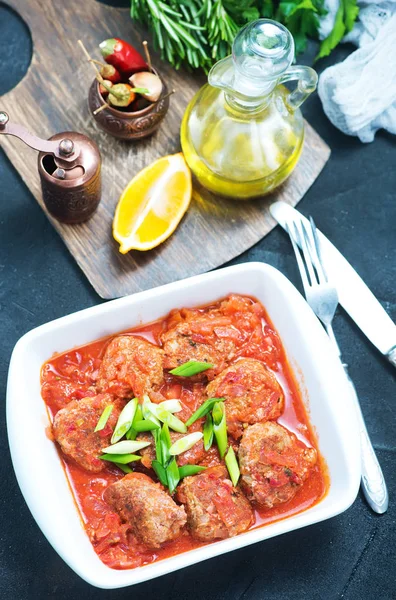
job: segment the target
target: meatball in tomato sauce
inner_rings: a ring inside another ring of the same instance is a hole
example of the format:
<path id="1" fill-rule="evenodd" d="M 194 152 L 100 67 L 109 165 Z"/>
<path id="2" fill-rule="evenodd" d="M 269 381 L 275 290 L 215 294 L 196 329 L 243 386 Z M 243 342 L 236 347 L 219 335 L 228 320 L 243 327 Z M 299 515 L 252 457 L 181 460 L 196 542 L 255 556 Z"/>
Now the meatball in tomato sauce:
<path id="1" fill-rule="evenodd" d="M 160 348 L 141 338 L 134 336 L 122 335 L 114 338 L 107 347 L 100 366 L 96 383 L 98 391 L 109 392 L 120 398 L 127 398 L 149 394 L 156 390 L 163 383 L 163 352 Z"/>
<path id="2" fill-rule="evenodd" d="M 184 504 L 187 514 L 187 523 L 192 536 L 196 539 L 207 542 L 212 540 L 229 538 L 245 531 L 253 524 L 254 520 L 252 508 L 240 489 L 233 487 L 225 467 L 220 465 L 208 469 L 198 475 L 186 477 L 178 489 L 178 500 Z"/>
<path id="3" fill-rule="evenodd" d="M 217 376 L 207 387 L 207 395 L 214 398 L 219 397 L 225 398 L 228 432 L 236 439 L 240 438 L 246 425 L 266 420 L 277 419 L 282 413 L 284 409 L 284 395 L 282 389 L 273 373 L 268 369 L 260 361 L 252 359 L 240 359 Z"/>
<path id="4" fill-rule="evenodd" d="M 102 453 L 102 449 L 110 444 L 112 433 L 124 404 L 122 400 L 114 400 L 110 394 L 99 394 L 99 395 L 71 401 L 66 407 L 56 413 L 53 424 L 53 436 L 60 446 L 63 453 L 72 459 L 82 467 L 91 472 L 99 472 L 106 468 L 106 463 L 98 458 Z M 105 426 L 101 431 L 95 432 L 95 429 L 104 409 L 111 404 L 113 408 Z"/>
<path id="5" fill-rule="evenodd" d="M 153 482 L 147 475 L 140 473 L 130 473 L 117 482 L 107 487 L 104 493 L 104 499 L 119 515 L 124 522 L 128 523 L 137 539 L 150 548 L 159 548 L 166 542 L 177 538 L 186 522 L 186 514 L 184 508 L 176 504 L 168 493 L 164 491 L 160 485 Z"/>
<path id="6" fill-rule="evenodd" d="M 315 449 L 306 446 L 291 432 L 279 424 L 269 421 L 265 423 L 258 423 L 247 428 L 244 433 L 239 448 L 239 460 L 241 475 L 241 486 L 250 501 L 262 507 L 271 508 L 276 505 L 286 502 L 293 498 L 299 488 L 308 477 L 317 460 L 317 453 Z"/>

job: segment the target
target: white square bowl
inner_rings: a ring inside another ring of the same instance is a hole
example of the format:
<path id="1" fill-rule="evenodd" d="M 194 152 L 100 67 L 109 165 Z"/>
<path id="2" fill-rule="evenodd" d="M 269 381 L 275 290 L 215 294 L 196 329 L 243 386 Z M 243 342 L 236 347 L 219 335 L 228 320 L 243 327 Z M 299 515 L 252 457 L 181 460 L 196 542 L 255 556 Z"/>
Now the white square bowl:
<path id="1" fill-rule="evenodd" d="M 7 394 L 7 426 L 12 459 L 19 485 L 32 515 L 52 546 L 70 567 L 86 581 L 97 587 L 108 589 L 132 585 L 241 547 L 330 518 L 346 510 L 353 502 L 358 492 L 360 479 L 360 449 L 355 409 L 341 363 L 331 347 L 323 329 L 302 296 L 282 274 L 271 266 L 260 263 L 247 263 L 184 280 L 107 303 L 72 314 L 39 327 L 24 335 L 15 346 L 10 363 Z M 55 446 L 46 436 L 45 429 L 48 424 L 46 408 L 40 393 L 40 371 L 42 364 L 56 352 L 62 352 L 117 332 L 161 318 L 174 308 L 199 306 L 213 302 L 231 293 L 255 296 L 264 306 L 281 339 L 306 404 L 311 422 L 316 432 L 320 451 L 328 466 L 330 478 L 330 490 L 318 504 L 299 514 L 269 525 L 155 563 L 131 570 L 114 570 L 104 565 L 95 553 L 82 525 Z"/>

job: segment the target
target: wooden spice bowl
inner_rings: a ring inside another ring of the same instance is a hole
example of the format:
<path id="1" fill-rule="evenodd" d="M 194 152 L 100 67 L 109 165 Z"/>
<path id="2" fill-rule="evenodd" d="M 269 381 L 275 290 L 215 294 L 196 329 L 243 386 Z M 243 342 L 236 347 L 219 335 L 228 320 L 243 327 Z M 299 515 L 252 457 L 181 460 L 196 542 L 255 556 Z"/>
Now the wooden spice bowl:
<path id="1" fill-rule="evenodd" d="M 168 89 L 164 81 L 156 69 L 153 68 L 153 72 L 160 77 L 163 85 L 161 95 L 157 102 L 151 103 L 146 107 L 141 110 L 128 112 L 110 106 L 102 110 L 95 115 L 94 111 L 104 105 L 105 101 L 99 89 L 99 83 L 96 79 L 93 81 L 89 91 L 88 100 L 89 110 L 100 128 L 110 134 L 119 139 L 130 141 L 141 139 L 152 135 L 160 125 L 168 110 L 169 106 L 169 100 Z"/>

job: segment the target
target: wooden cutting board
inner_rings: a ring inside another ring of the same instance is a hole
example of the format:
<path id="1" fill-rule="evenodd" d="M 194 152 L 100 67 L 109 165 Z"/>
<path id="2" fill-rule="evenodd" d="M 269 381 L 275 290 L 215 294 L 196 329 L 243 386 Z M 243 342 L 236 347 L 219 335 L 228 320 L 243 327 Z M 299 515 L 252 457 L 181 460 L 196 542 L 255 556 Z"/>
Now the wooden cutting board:
<path id="1" fill-rule="evenodd" d="M 208 194 L 202 199 L 195 198 L 175 234 L 157 249 L 144 253 L 134 251 L 122 256 L 111 234 L 112 218 L 120 193 L 132 177 L 141 169 L 157 158 L 180 150 L 179 129 L 182 116 L 189 101 L 205 79 L 183 71 L 176 71 L 152 52 L 154 61 L 170 87 L 178 91 L 172 96 L 170 109 L 163 124 L 152 138 L 134 143 L 120 142 L 98 129 L 88 110 L 87 95 L 93 74 L 77 43 L 81 38 L 92 56 L 100 59 L 98 45 L 104 39 L 116 36 L 126 39 L 138 48 L 147 35 L 133 25 L 127 10 L 112 8 L 92 0 L 59 0 L 5 0 L 26 22 L 31 31 L 33 42 L 33 59 L 27 74 L 20 84 L 0 99 L 0 109 L 8 111 L 11 120 L 25 125 L 36 135 L 46 138 L 58 132 L 73 130 L 87 134 L 98 143 L 102 156 L 103 193 L 101 203 L 93 218 L 83 225 L 65 226 L 48 216 L 77 262 L 101 297 L 114 298 L 157 286 L 210 270 L 230 260 L 252 246 L 275 226 L 267 208 L 275 196 L 295 206 L 320 173 L 330 155 L 330 149 L 307 123 L 305 146 L 298 166 L 286 184 L 271 197 L 246 203 L 229 202 Z M 15 138 L 1 136 L 1 145 L 44 211 L 37 167 L 37 154 Z"/>

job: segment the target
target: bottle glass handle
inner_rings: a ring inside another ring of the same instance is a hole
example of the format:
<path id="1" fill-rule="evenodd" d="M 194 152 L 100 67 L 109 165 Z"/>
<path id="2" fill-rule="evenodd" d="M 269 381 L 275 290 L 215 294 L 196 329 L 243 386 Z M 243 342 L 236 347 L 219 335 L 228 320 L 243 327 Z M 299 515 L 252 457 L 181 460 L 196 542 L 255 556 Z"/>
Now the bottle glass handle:
<path id="1" fill-rule="evenodd" d="M 288 81 L 297 80 L 297 87 L 287 96 L 286 101 L 289 107 L 293 110 L 297 109 L 317 87 L 318 77 L 317 73 L 312 68 L 304 66 L 292 66 L 283 74 L 279 80 L 279 83 L 284 83 Z"/>

